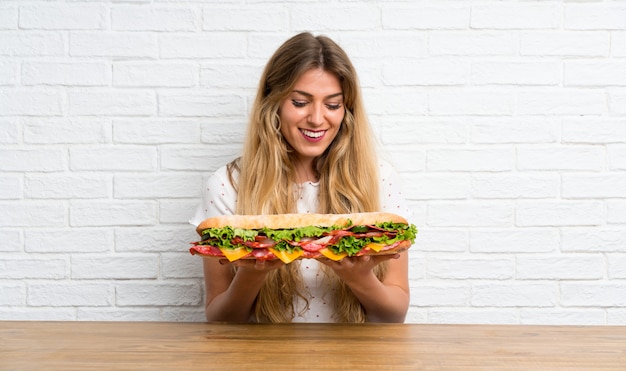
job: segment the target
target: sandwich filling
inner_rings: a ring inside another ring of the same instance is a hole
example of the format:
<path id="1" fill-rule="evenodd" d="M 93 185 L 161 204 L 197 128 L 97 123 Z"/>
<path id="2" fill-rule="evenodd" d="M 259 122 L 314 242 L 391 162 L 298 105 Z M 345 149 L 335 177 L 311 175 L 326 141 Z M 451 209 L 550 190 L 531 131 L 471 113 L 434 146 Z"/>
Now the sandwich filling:
<path id="1" fill-rule="evenodd" d="M 227 226 L 220 228 L 209 228 L 201 231 L 201 240 L 193 243 L 190 253 L 214 256 L 223 256 L 232 261 L 244 258 L 267 259 L 279 258 L 286 264 L 300 257 L 309 258 L 316 258 L 325 257 L 335 260 L 339 260 L 347 256 L 356 256 L 393 249 L 405 241 L 414 242 L 417 232 L 417 228 L 411 224 L 388 222 L 379 223 L 368 225 L 353 225 L 350 220 L 348 227 L 335 225 L 329 227 L 311 226 L 296 228 L 274 229 L 267 228 L 251 229 L 246 229 Z"/>

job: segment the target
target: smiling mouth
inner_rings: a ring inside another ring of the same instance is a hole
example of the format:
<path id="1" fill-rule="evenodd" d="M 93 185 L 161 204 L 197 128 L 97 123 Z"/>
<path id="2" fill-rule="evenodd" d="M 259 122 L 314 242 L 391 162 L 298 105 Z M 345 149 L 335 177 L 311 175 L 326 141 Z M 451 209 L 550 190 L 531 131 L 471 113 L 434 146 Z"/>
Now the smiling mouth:
<path id="1" fill-rule="evenodd" d="M 300 129 L 301 133 L 306 137 L 312 139 L 318 139 L 322 137 L 326 132 L 326 130 L 318 131 L 312 131 L 304 129 Z"/>

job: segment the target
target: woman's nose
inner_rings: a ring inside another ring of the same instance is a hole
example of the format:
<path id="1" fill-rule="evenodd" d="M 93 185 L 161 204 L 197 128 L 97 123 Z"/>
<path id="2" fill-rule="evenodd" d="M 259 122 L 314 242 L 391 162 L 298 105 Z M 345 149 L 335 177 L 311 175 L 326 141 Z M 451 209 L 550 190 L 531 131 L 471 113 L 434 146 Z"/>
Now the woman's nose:
<path id="1" fill-rule="evenodd" d="M 323 124 L 324 118 L 323 105 L 313 104 L 312 103 L 308 119 L 309 123 L 318 126 Z"/>

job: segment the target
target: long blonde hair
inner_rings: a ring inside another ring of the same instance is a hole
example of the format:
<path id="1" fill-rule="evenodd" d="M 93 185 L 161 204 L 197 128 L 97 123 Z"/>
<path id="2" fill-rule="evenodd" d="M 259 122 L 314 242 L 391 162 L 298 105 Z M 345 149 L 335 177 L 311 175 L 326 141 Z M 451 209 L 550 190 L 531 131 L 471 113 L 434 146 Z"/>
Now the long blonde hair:
<path id="1" fill-rule="evenodd" d="M 280 133 L 279 107 L 281 103 L 291 92 L 298 78 L 307 71 L 320 68 L 335 75 L 341 84 L 345 109 L 345 115 L 337 136 L 326 151 L 314 162 L 319 178 L 319 213 L 348 213 L 374 211 L 380 210 L 378 166 L 376 154 L 376 143 L 364 109 L 356 72 L 346 53 L 334 41 L 324 36 L 314 36 L 309 33 L 301 33 L 288 40 L 278 48 L 268 62 L 262 75 L 251 113 L 242 156 L 229 164 L 230 173 L 239 172 L 237 214 L 276 214 L 296 212 L 297 195 L 295 191 L 296 175 L 293 150 Z M 308 303 L 297 261 L 269 273 L 255 303 L 255 316 L 258 321 L 269 322 L 290 322 L 296 314 L 293 303 L 294 296 L 298 296 Z M 362 307 L 347 286 L 340 281 L 332 271 L 326 269 L 326 276 L 334 290 L 335 315 L 341 322 L 365 322 L 365 314 Z M 380 266 L 376 273 L 381 280 L 385 266 Z"/>

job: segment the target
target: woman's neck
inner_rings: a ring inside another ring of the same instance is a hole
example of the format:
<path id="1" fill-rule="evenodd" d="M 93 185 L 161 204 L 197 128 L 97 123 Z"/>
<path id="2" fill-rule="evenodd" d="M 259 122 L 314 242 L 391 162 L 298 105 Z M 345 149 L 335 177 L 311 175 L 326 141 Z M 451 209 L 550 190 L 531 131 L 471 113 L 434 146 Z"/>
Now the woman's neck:
<path id="1" fill-rule="evenodd" d="M 296 183 L 301 184 L 307 182 L 318 182 L 318 175 L 314 168 L 313 164 L 313 160 L 302 162 L 304 161 L 298 161 L 295 163 L 296 177 Z"/>

